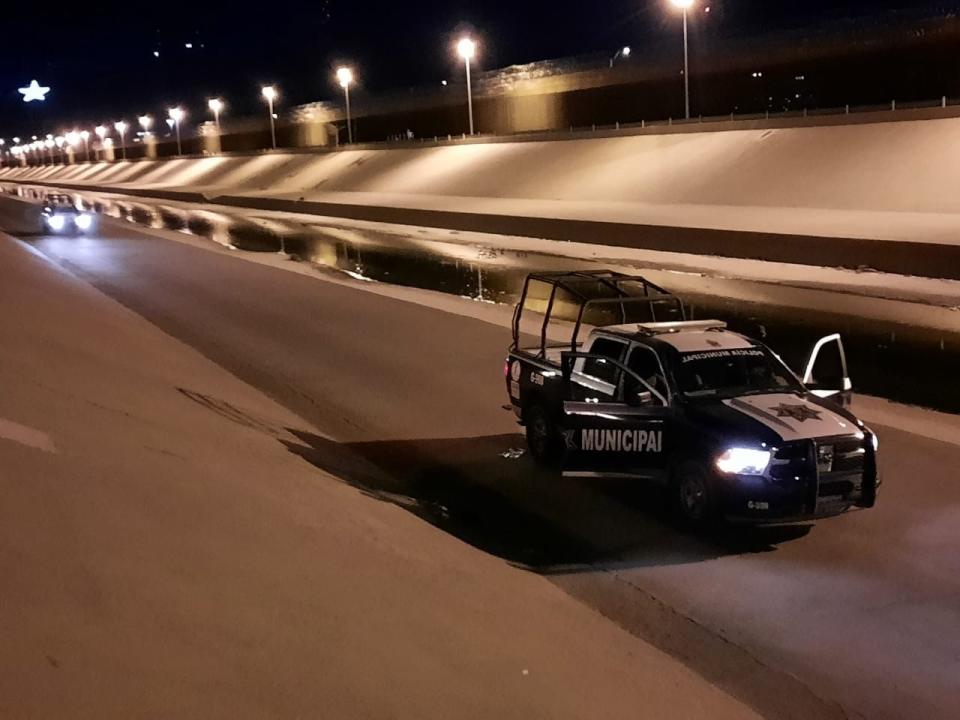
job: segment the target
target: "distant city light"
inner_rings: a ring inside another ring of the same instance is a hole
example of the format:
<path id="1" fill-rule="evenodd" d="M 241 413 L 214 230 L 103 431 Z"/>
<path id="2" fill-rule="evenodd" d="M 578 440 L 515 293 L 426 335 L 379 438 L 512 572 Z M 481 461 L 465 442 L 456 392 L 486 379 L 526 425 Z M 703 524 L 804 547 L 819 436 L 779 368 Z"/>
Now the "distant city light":
<path id="1" fill-rule="evenodd" d="M 192 49 L 193 47 L 193 43 L 188 42 L 183 46 L 187 49 Z"/>
<path id="2" fill-rule="evenodd" d="M 441 83 L 441 85 L 445 87 L 448 85 L 448 81 L 446 80 L 442 80 Z"/>
<path id="3" fill-rule="evenodd" d="M 160 54 L 159 51 L 155 51 L 154 50 L 153 55 L 155 58 L 159 58 Z"/>
<path id="4" fill-rule="evenodd" d="M 628 46 L 624 46 L 621 51 L 621 55 L 625 58 L 630 56 L 631 52 L 632 52 L 630 47 Z"/>
<path id="5" fill-rule="evenodd" d="M 41 87 L 35 78 L 27 87 L 19 88 L 18 92 L 22 94 L 24 102 L 40 101 L 44 101 L 46 94 L 50 91 L 51 87 L 42 86 Z"/>

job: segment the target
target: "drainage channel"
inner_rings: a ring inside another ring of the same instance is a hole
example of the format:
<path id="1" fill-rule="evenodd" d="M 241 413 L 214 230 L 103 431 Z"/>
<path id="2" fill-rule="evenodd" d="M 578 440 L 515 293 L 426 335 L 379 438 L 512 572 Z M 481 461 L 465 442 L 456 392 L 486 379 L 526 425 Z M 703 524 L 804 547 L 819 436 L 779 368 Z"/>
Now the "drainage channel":
<path id="1" fill-rule="evenodd" d="M 459 241 L 448 231 L 444 240 L 428 229 L 382 230 L 345 225 L 334 220 L 298 221 L 214 206 L 206 207 L 137 198 L 126 198 L 71 191 L 76 200 L 95 212 L 148 227 L 181 231 L 238 249 L 253 252 L 283 252 L 300 261 L 369 280 L 448 293 L 486 302 L 514 304 L 529 272 L 609 267 L 609 263 L 568 258 L 558 254 L 520 251 L 492 244 Z M 947 412 L 960 413 L 960 393 L 954 380 L 955 367 L 960 366 L 960 333 L 864 317 L 856 312 L 844 312 L 844 293 L 806 289 L 809 298 L 822 293 L 817 309 L 797 307 L 796 288 L 752 281 L 708 278 L 617 260 L 617 269 L 638 272 L 682 296 L 694 318 L 723 319 L 734 329 L 765 341 L 794 368 L 802 367 L 813 344 L 821 336 L 839 331 L 843 337 L 856 391 Z M 36 201 L 53 189 L 12 184 L 3 191 Z M 735 285 L 737 294 L 725 294 Z"/>

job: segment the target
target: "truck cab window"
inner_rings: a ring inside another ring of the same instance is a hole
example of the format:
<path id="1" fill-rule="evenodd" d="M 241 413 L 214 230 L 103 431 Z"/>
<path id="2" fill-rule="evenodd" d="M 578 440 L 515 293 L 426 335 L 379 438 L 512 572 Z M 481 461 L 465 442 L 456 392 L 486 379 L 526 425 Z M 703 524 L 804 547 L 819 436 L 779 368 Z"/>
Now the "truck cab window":
<path id="1" fill-rule="evenodd" d="M 648 347 L 637 346 L 632 349 L 626 366 L 634 372 L 665 398 L 669 396 L 668 386 L 659 361 L 654 351 Z M 638 392 L 646 388 L 630 387 L 637 384 L 628 374 L 625 384 L 625 393 Z"/>
<path id="2" fill-rule="evenodd" d="M 582 373 L 590 377 L 615 386 L 619 382 L 620 369 L 612 363 L 606 363 L 599 359 L 593 358 L 588 358 L 583 361 Z M 591 354 L 600 355 L 619 362 L 623 355 L 625 344 L 621 342 L 607 338 L 597 338 L 589 350 Z"/>

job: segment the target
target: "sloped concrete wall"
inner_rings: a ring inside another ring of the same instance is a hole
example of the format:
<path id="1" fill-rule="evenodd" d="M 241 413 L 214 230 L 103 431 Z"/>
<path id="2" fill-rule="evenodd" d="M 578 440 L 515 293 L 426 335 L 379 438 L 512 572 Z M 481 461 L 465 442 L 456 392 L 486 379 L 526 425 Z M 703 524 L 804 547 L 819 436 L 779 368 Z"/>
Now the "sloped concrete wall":
<path id="1" fill-rule="evenodd" d="M 946 213 L 960 211 L 960 164 L 953 158 L 960 150 L 960 118 L 844 126 L 627 136 L 564 141 L 506 142 L 393 149 L 359 149 L 319 154 L 269 154 L 245 157 L 218 157 L 2 170 L 0 177 L 115 186 L 178 189 L 220 194 L 302 195 L 307 199 L 322 199 L 330 193 L 385 193 L 396 197 L 474 198 L 668 205 L 692 205 Z"/>

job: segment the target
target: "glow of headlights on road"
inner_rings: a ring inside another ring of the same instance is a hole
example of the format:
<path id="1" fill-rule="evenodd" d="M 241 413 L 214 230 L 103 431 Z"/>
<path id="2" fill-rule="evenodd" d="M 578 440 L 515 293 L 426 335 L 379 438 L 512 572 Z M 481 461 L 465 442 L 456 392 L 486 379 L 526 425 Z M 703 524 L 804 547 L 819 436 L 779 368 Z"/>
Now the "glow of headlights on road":
<path id="1" fill-rule="evenodd" d="M 733 447 L 728 449 L 716 459 L 715 465 L 722 473 L 742 475 L 760 475 L 764 473 L 770 460 L 771 455 L 769 451 L 746 448 Z"/>
<path id="2" fill-rule="evenodd" d="M 92 217 L 87 214 L 81 214 L 76 217 L 75 222 L 77 227 L 82 230 L 86 230 L 90 228 L 92 224 Z"/>
<path id="3" fill-rule="evenodd" d="M 50 228 L 56 231 L 62 230 L 65 225 L 65 220 L 63 216 L 59 215 L 53 215 L 46 220 Z"/>

